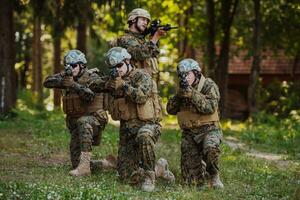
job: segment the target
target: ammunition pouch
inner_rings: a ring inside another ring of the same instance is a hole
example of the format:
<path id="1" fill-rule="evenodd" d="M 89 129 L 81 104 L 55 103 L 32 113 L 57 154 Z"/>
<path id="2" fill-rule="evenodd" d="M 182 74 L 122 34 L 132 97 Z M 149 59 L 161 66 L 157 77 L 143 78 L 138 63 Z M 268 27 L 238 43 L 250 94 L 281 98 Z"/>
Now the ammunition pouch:
<path id="1" fill-rule="evenodd" d="M 97 113 L 101 113 L 101 117 L 99 117 L 99 118 L 104 120 L 105 116 L 102 114 L 103 108 L 104 99 L 103 94 L 96 94 L 95 98 L 94 99 L 91 103 L 84 103 L 76 93 L 72 93 L 74 94 L 70 94 L 67 96 L 63 96 L 63 111 L 68 115 L 74 117 L 78 117 L 82 116 L 86 114 Z"/>
<path id="2" fill-rule="evenodd" d="M 217 111 L 216 111 L 212 114 L 206 114 L 206 115 L 190 111 L 191 110 L 185 109 L 181 109 L 181 110 L 177 115 L 179 125 L 181 129 L 189 129 L 198 128 L 204 125 L 213 123 L 218 124 L 219 122 L 219 116 Z"/>

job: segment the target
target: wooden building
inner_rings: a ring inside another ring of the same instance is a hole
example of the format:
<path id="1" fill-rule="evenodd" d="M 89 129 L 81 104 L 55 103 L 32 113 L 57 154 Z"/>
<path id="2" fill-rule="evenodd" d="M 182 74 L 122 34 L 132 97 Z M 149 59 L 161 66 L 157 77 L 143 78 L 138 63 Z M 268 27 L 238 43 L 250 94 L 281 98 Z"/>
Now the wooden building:
<path id="1" fill-rule="evenodd" d="M 237 56 L 231 57 L 229 65 L 229 80 L 228 111 L 229 116 L 232 118 L 240 119 L 248 116 L 247 96 L 247 92 L 249 84 L 249 75 L 251 70 L 252 62 L 252 58 L 248 59 L 245 59 L 246 55 L 245 53 L 241 53 Z M 262 80 L 263 85 L 269 84 L 276 79 L 276 80 L 283 81 L 299 80 L 300 76 L 300 62 L 296 66 L 294 58 L 293 60 L 285 56 L 283 52 L 280 52 L 276 55 L 270 52 L 263 52 L 262 55 L 260 76 Z"/>

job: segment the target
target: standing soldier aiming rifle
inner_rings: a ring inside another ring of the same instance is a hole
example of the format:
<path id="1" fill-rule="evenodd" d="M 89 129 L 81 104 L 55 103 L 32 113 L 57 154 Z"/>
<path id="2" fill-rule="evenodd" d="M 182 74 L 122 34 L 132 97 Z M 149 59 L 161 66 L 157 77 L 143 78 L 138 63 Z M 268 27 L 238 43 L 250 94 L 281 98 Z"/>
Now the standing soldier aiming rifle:
<path id="1" fill-rule="evenodd" d="M 88 84 L 99 77 L 97 73 L 98 69 L 87 69 L 86 65 L 87 61 L 84 54 L 78 50 L 71 50 L 65 55 L 64 59 L 65 71 L 54 75 L 48 76 L 44 82 L 44 87 L 49 88 L 55 88 L 62 89 L 63 97 L 63 110 L 66 115 L 66 123 L 71 135 L 70 146 L 70 155 L 73 169 L 69 174 L 73 176 L 82 176 L 91 174 L 90 166 L 92 145 L 100 145 L 101 135 L 107 123 L 107 115 L 104 109 L 104 98 L 102 93 L 94 93 L 88 88 Z"/>
<path id="2" fill-rule="evenodd" d="M 168 169 L 168 164 L 165 159 L 160 159 L 155 165 L 155 145 L 161 134 L 160 130 L 161 128 L 160 122 L 161 109 L 158 93 L 149 74 L 142 70 L 134 68 L 130 61 L 131 56 L 126 49 L 119 47 L 112 47 L 106 54 L 106 62 L 113 70 L 117 70 L 118 74 L 118 78 L 112 78 L 109 76 L 104 76 L 95 81 L 90 84 L 90 88 L 95 92 L 110 91 L 111 97 L 109 112 L 114 120 L 120 120 L 119 146 L 117 164 L 117 169 L 121 180 L 127 180 L 133 184 L 140 184 L 143 191 L 152 192 L 155 188 L 155 178 L 161 177 L 169 181 L 174 181 L 175 177 Z"/>
<path id="3" fill-rule="evenodd" d="M 158 56 L 160 52 L 157 44 L 161 36 L 165 35 L 167 31 L 176 27 L 172 27 L 168 24 L 163 26 L 160 25 L 160 20 L 156 20 L 152 24 L 154 25 L 147 29 L 148 25 L 151 21 L 151 17 L 148 11 L 140 8 L 136 8 L 129 13 L 127 22 L 130 30 L 125 30 L 125 34 L 117 39 L 116 45 L 125 48 L 132 57 L 131 62 L 136 68 L 143 69 L 149 73 L 152 77 L 158 73 Z M 146 34 L 151 34 L 149 40 L 145 39 Z"/>
<path id="4" fill-rule="evenodd" d="M 182 130 L 181 153 L 181 171 L 184 181 L 188 184 L 195 184 L 200 187 L 204 185 L 206 177 L 208 180 L 211 187 L 218 188 L 224 188 L 223 184 L 220 179 L 219 174 L 219 169 L 218 164 L 221 150 L 220 146 L 222 138 L 222 132 L 219 125 L 218 104 L 220 97 L 218 86 L 209 78 L 205 78 L 201 72 L 201 69 L 196 61 L 192 59 L 184 59 L 177 65 L 177 71 L 180 81 L 180 87 L 175 96 L 170 98 L 167 104 L 167 112 L 172 115 L 177 115 L 179 125 Z"/>

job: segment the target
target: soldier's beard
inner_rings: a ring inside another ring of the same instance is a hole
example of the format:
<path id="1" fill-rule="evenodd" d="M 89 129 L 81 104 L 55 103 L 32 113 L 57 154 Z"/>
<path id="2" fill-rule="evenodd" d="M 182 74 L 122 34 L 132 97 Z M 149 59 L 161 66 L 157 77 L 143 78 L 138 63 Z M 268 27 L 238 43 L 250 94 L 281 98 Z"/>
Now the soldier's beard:
<path id="1" fill-rule="evenodd" d="M 143 29 L 142 30 L 143 26 L 141 29 L 140 25 L 139 27 L 136 21 L 135 26 L 135 27 L 141 34 L 144 33 L 146 29 L 145 28 Z"/>

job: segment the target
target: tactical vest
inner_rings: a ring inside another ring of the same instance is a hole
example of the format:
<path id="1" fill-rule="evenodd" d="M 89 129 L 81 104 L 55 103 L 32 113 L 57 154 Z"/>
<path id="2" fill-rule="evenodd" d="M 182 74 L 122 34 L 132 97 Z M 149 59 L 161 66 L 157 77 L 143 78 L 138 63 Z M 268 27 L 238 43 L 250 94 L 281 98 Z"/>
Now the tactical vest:
<path id="1" fill-rule="evenodd" d="M 138 119 L 142 121 L 160 121 L 161 119 L 161 113 L 162 109 L 161 100 L 158 94 L 156 83 L 153 81 L 152 95 L 147 100 L 144 104 L 139 104 L 135 103 L 128 99 L 124 97 L 118 98 L 113 98 L 112 96 L 112 101 L 110 101 L 110 105 L 109 109 L 113 120 L 124 120 L 126 121 L 134 119 Z M 133 70 L 127 78 L 127 81 L 132 79 L 132 77 L 140 70 L 134 69 Z"/>
<path id="2" fill-rule="evenodd" d="M 177 117 L 179 125 L 181 129 L 185 129 L 198 128 L 204 125 L 214 123 L 218 123 L 219 121 L 219 117 L 217 109 L 216 110 L 214 113 L 210 114 L 201 114 L 198 112 L 194 112 L 194 108 L 192 111 L 191 107 L 187 106 L 183 106 L 181 107 L 180 108 L 180 112 L 177 113 Z M 197 87 L 197 91 L 201 92 L 202 89 L 206 80 L 204 76 L 202 75 L 198 85 Z"/>
<path id="3" fill-rule="evenodd" d="M 158 59 L 155 57 L 151 57 L 143 60 L 135 60 L 133 57 L 131 60 L 131 64 L 136 67 L 135 68 L 139 69 L 143 69 L 152 76 L 158 74 L 159 70 Z M 139 38 L 134 36 L 130 34 L 126 34 L 126 37 L 130 38 L 130 39 L 138 41 L 138 42 L 140 45 L 144 45 L 146 42 L 144 38 Z M 118 41 L 115 43 L 118 44 Z"/>
<path id="4" fill-rule="evenodd" d="M 72 90 L 69 90 L 69 92 L 63 95 L 63 111 L 69 116 L 75 117 L 79 117 L 84 115 L 86 114 L 99 113 L 104 111 L 103 106 L 104 101 L 104 97 L 103 93 L 96 93 L 94 100 L 92 102 L 88 103 L 83 102 L 80 98 L 76 91 Z M 84 74 L 79 78 L 77 82 L 80 84 L 85 85 L 89 80 L 89 76 L 94 72 L 91 70 L 86 70 L 82 73 Z"/>

